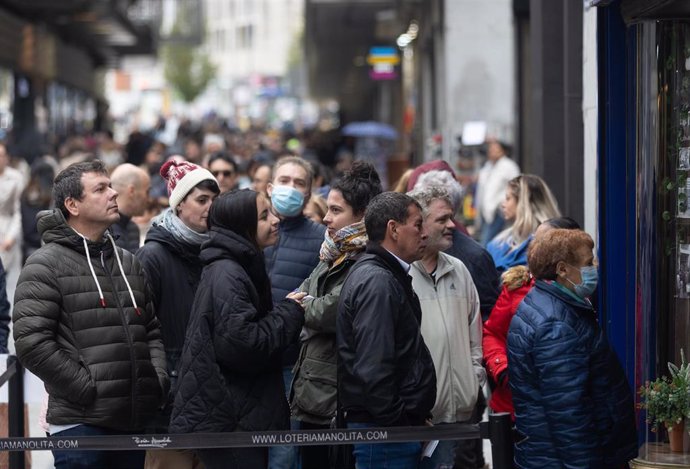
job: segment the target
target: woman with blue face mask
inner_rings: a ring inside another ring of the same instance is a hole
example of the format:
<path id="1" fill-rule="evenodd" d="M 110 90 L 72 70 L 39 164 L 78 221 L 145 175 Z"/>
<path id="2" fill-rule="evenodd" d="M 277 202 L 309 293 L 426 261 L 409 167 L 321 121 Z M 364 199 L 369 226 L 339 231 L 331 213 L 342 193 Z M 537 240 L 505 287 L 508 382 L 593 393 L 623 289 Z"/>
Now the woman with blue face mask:
<path id="1" fill-rule="evenodd" d="M 633 397 L 622 368 L 597 320 L 597 316 L 588 298 L 597 286 L 598 272 L 593 253 L 594 244 L 591 237 L 581 230 L 554 229 L 534 239 L 528 251 L 528 266 L 535 279 L 534 287 L 524 298 L 511 322 L 508 334 L 508 370 L 513 399 L 517 429 L 523 439 L 515 448 L 515 463 L 518 468 L 547 467 L 617 468 L 637 456 L 637 439 Z"/>

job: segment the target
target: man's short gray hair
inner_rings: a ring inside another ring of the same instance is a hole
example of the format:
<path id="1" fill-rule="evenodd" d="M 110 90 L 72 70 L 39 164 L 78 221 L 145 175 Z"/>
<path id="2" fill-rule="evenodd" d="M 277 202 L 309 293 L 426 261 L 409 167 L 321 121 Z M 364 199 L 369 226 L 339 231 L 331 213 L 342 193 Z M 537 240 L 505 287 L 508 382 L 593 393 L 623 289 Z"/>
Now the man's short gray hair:
<path id="1" fill-rule="evenodd" d="M 437 185 L 433 185 L 426 188 L 419 188 L 419 184 L 415 184 L 415 188 L 406 194 L 408 195 L 418 202 L 422 209 L 425 219 L 428 214 L 428 209 L 432 202 L 437 199 L 444 201 L 453 207 L 453 202 L 451 196 L 444 186 Z"/>
<path id="2" fill-rule="evenodd" d="M 450 198 L 450 202 L 454 211 L 457 211 L 460 206 L 463 194 L 463 188 L 457 181 L 450 172 L 443 170 L 433 170 L 425 173 L 420 176 L 415 184 L 413 191 L 424 191 L 433 187 L 440 187 L 446 190 L 447 193 Z"/>

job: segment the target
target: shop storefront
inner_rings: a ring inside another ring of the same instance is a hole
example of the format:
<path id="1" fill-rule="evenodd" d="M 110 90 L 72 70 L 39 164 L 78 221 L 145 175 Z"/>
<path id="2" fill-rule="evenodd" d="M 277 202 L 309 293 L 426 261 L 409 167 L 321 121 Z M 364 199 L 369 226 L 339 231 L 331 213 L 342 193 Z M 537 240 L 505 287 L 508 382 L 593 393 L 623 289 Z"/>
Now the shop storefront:
<path id="1" fill-rule="evenodd" d="M 690 1 L 646 1 L 624 0 L 603 6 L 598 11 L 600 140 L 599 155 L 599 182 L 602 276 L 603 280 L 600 304 L 602 322 L 626 370 L 631 385 L 637 390 L 647 382 L 669 373 L 667 362 L 680 364 L 683 350 L 686 359 L 690 358 Z M 640 434 L 640 454 L 633 467 L 690 467 L 690 448 L 688 432 L 684 433 L 684 451 L 672 452 L 666 442 L 666 430 L 651 432 L 644 409 L 637 415 Z M 636 394 L 636 404 L 645 401 Z"/>

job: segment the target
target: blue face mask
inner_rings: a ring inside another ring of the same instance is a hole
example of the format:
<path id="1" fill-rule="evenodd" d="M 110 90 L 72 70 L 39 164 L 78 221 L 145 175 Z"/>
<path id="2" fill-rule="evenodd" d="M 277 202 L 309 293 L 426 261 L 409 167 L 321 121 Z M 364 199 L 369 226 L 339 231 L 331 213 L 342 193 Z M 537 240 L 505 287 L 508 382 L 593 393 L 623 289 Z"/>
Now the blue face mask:
<path id="1" fill-rule="evenodd" d="M 273 207 L 279 215 L 286 217 L 294 217 L 300 214 L 302 211 L 304 203 L 304 195 L 299 191 L 290 186 L 279 185 L 272 188 L 271 200 Z"/>
<path id="2" fill-rule="evenodd" d="M 566 277 L 566 278 L 573 286 L 576 294 L 583 299 L 588 298 L 592 295 L 598 284 L 598 271 L 596 266 L 586 266 L 580 268 L 581 278 L 581 283 L 576 284 Z"/>

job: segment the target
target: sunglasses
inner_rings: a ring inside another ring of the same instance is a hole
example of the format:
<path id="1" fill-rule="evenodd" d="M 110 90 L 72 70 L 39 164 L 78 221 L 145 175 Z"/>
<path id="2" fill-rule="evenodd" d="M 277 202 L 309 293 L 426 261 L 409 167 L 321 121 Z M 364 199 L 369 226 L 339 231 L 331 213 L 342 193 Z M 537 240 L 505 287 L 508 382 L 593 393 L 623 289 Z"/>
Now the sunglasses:
<path id="1" fill-rule="evenodd" d="M 234 173 L 234 171 L 230 170 L 220 170 L 216 171 L 211 171 L 211 174 L 215 177 L 217 178 L 219 175 L 223 175 L 223 177 L 227 177 L 225 178 L 232 176 Z"/>

